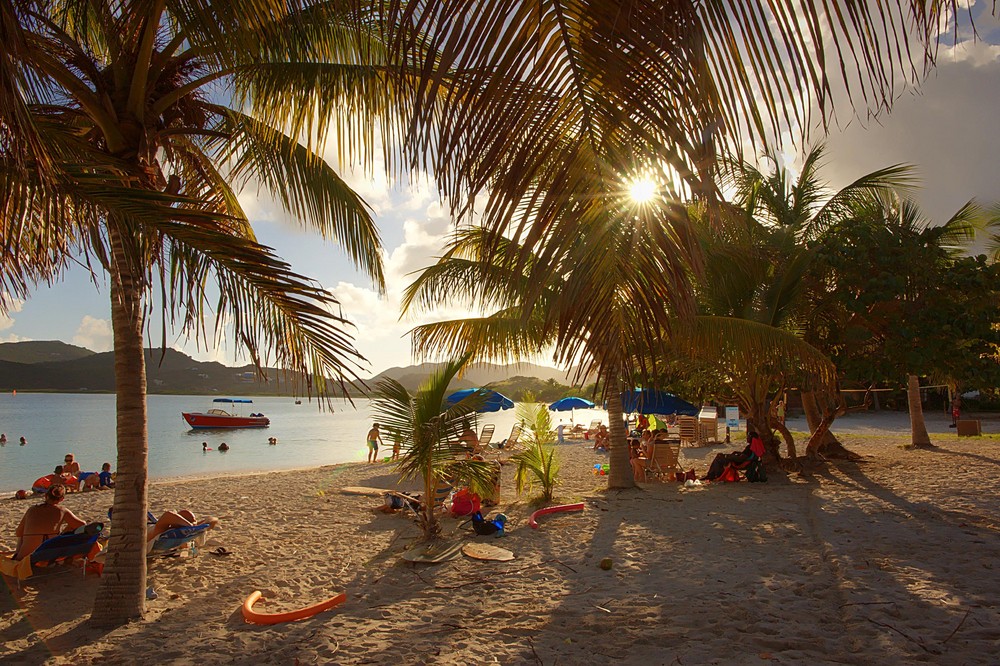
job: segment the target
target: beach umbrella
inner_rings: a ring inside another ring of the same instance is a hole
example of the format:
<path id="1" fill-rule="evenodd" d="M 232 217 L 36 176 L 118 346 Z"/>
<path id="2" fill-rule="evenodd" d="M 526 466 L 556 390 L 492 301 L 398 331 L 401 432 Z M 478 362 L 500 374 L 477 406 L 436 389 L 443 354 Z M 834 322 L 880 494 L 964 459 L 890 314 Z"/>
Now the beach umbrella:
<path id="1" fill-rule="evenodd" d="M 580 397 L 567 397 L 556 401 L 549 406 L 549 410 L 554 411 L 571 411 L 571 422 L 573 419 L 573 410 L 580 408 L 593 408 L 596 406 L 594 402 Z"/>
<path id="2" fill-rule="evenodd" d="M 637 390 L 623 392 L 621 396 L 624 413 L 659 414 L 663 415 L 674 414 L 696 416 L 700 410 L 695 406 L 670 393 L 648 389 L 635 389 Z"/>
<path id="3" fill-rule="evenodd" d="M 446 397 L 446 402 L 449 406 L 453 406 L 466 398 L 479 393 L 483 396 L 483 403 L 476 412 L 495 412 L 512 408 L 514 407 L 514 402 L 509 398 L 500 393 L 490 389 L 480 388 L 472 388 L 458 391 Z"/>

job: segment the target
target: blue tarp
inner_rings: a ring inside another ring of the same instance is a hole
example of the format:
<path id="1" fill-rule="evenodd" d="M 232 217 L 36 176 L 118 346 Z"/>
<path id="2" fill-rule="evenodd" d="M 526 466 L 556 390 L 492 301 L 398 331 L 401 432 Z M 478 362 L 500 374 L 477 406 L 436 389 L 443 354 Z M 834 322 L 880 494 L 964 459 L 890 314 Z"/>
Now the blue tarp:
<path id="1" fill-rule="evenodd" d="M 472 395 L 482 391 L 484 402 L 477 412 L 495 412 L 512 408 L 514 407 L 514 402 L 502 394 L 489 389 L 477 388 L 473 388 L 458 391 L 446 397 L 447 406 L 452 406 Z"/>
<path id="2" fill-rule="evenodd" d="M 251 403 L 254 402 L 250 399 L 239 399 L 221 398 L 217 398 L 212 401 L 215 403 Z"/>
<path id="3" fill-rule="evenodd" d="M 648 415 L 653 414 L 669 415 L 674 414 L 696 416 L 699 412 L 699 408 L 672 394 L 660 391 L 655 391 L 651 389 L 639 389 L 621 393 L 623 413 L 627 414 L 635 412 Z"/>

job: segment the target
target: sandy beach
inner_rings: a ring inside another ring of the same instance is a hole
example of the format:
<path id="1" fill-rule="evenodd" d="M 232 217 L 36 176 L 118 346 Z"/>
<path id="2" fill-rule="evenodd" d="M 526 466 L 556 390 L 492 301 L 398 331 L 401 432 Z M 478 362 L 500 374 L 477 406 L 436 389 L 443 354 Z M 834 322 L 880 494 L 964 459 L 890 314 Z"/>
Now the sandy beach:
<path id="1" fill-rule="evenodd" d="M 358 463 L 306 471 L 155 483 L 149 489 L 153 512 L 184 507 L 221 517 L 221 525 L 195 557 L 153 560 L 148 579 L 157 592 L 146 621 L 103 633 L 85 623 L 99 580 L 76 571 L 31 582 L 19 592 L 6 586 L 0 604 L 0 660 L 6 663 L 393 664 L 755 664 L 763 662 L 825 664 L 995 664 L 1000 658 L 1000 513 L 1000 442 L 995 437 L 965 438 L 939 434 L 932 450 L 903 451 L 907 435 L 843 434 L 845 445 L 864 456 L 859 463 L 835 462 L 811 475 L 773 476 L 768 484 L 717 484 L 689 489 L 677 484 L 646 484 L 634 491 L 606 491 L 606 480 L 593 474 L 593 464 L 607 460 L 580 443 L 557 447 L 563 473 L 556 503 L 585 502 L 585 512 L 548 516 L 538 530 L 528 528 L 532 496 L 515 497 L 512 465 L 505 465 L 501 510 L 509 516 L 507 537 L 477 537 L 456 519 L 444 518 L 445 538 L 484 541 L 514 551 L 513 562 L 483 562 L 463 557 L 440 565 L 410 564 L 399 555 L 420 537 L 413 519 L 372 511 L 381 499 L 340 493 L 342 486 L 398 487 L 391 465 Z M 266 627 L 245 623 L 238 609 L 254 589 L 265 594 L 259 610 L 290 610 L 346 591 L 346 604 L 302 621 Z M 98 519 L 112 502 L 109 492 L 71 495 L 65 504 L 83 518 Z M 0 544 L 13 546 L 13 531 L 28 501 L 0 500 Z M 702 474 L 713 454 L 736 445 L 683 450 L 685 461 Z M 597 566 L 605 556 L 614 559 L 611 571 Z M 212 554 L 220 545 L 233 553 L 227 557 Z"/>

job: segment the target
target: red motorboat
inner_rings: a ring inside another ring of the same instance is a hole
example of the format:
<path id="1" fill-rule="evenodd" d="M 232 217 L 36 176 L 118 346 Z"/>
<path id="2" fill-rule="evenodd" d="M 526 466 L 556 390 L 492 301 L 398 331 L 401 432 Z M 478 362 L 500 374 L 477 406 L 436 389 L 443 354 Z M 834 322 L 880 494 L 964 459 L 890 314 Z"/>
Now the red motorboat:
<path id="1" fill-rule="evenodd" d="M 182 413 L 183 417 L 192 429 L 220 429 L 243 428 L 263 428 L 269 426 L 270 420 L 262 414 L 252 413 L 248 416 L 241 416 L 221 408 L 213 408 L 205 412 Z M 238 404 L 253 404 L 251 399 L 243 399 L 217 398 L 212 402 L 231 405 Z"/>

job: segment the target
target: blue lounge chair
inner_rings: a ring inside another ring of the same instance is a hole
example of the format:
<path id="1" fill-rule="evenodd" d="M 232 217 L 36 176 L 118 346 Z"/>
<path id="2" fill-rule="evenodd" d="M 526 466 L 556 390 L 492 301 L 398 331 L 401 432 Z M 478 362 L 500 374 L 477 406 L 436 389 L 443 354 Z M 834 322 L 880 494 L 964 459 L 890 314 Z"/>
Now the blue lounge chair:
<path id="1" fill-rule="evenodd" d="M 186 547 L 191 548 L 191 554 L 196 553 L 195 544 L 196 539 L 212 527 L 208 524 L 201 524 L 197 525 L 173 528 L 164 532 L 156 537 L 147 553 L 149 557 L 160 556 L 169 556 Z"/>
<path id="2" fill-rule="evenodd" d="M 104 527 L 103 523 L 90 523 L 79 528 L 72 533 L 55 536 L 41 543 L 31 555 L 21 560 L 14 560 L 7 556 L 0 559 L 0 568 L 3 574 L 18 578 L 18 584 L 23 580 L 38 574 L 43 570 L 54 565 L 68 564 L 77 559 L 82 559 L 85 565 L 81 570 L 86 573 L 86 565 L 102 550 L 98 542 Z"/>

